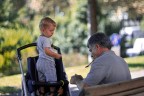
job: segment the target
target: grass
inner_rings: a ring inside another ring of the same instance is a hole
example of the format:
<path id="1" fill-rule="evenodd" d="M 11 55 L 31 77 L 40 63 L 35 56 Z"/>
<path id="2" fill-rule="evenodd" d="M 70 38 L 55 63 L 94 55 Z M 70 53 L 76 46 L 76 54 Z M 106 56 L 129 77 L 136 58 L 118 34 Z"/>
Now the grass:
<path id="1" fill-rule="evenodd" d="M 19 91 L 21 87 L 21 76 L 19 75 L 11 75 L 13 76 L 9 76 L 1 77 L 0 80 L 0 96 L 2 94 L 11 93 L 15 93 Z"/>
<path id="2" fill-rule="evenodd" d="M 1 77 L 0 80 L 0 95 L 3 94 L 7 93 L 11 93 L 18 92 L 20 90 L 21 86 L 21 74 L 16 75 Z M 137 56 L 139 57 L 125 58 L 125 59 L 128 64 L 131 71 L 135 71 L 144 69 L 144 56 Z M 68 76 L 68 80 L 70 80 L 70 77 L 75 74 L 80 74 L 84 77 L 86 77 L 86 75 L 89 71 L 90 67 L 86 68 L 84 67 L 87 65 L 82 65 L 78 66 L 70 67 L 65 68 L 65 70 Z"/>
<path id="3" fill-rule="evenodd" d="M 71 76 L 75 75 L 76 74 L 83 75 L 81 76 L 86 77 L 86 76 L 89 71 L 90 67 L 86 68 L 84 67 L 87 65 L 82 65 L 80 66 L 70 67 L 66 68 L 66 72 L 68 76 L 68 80 L 70 80 Z"/>
<path id="4" fill-rule="evenodd" d="M 144 56 L 136 56 L 138 57 L 125 58 L 125 59 L 128 64 L 131 71 L 135 71 L 139 70 L 144 69 Z"/>
<path id="5" fill-rule="evenodd" d="M 12 93 L 10 94 L 16 93 L 21 90 L 20 89 L 20 88 L 13 87 L 7 86 L 4 87 L 3 85 L 1 88 L 0 86 L 0 95 L 3 94 L 8 94 Z"/>

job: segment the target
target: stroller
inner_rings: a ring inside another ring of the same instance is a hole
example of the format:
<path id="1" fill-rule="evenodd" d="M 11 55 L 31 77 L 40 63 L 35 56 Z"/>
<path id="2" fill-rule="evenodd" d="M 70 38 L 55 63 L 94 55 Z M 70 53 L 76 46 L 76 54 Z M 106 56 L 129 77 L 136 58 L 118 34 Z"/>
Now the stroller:
<path id="1" fill-rule="evenodd" d="M 47 92 L 49 92 L 49 87 L 52 86 L 57 88 L 58 90 L 61 86 L 63 90 L 63 94 L 60 96 L 71 96 L 70 90 L 69 87 L 69 83 L 67 79 L 63 64 L 62 59 L 55 59 L 56 68 L 57 78 L 57 82 L 40 82 L 38 79 L 38 74 L 36 68 L 36 64 L 38 57 L 39 56 L 32 57 L 28 57 L 27 60 L 27 71 L 25 75 L 23 71 L 23 70 L 21 54 L 21 50 L 31 47 L 36 46 L 38 45 L 35 43 L 30 43 L 32 44 L 28 44 L 21 47 L 17 49 L 17 56 L 20 67 L 21 72 L 22 76 L 22 89 L 21 96 L 38 96 L 37 93 L 40 86 L 44 86 L 42 87 L 46 88 Z M 57 52 L 57 53 L 61 54 L 60 48 L 53 45 L 52 46 Z"/>

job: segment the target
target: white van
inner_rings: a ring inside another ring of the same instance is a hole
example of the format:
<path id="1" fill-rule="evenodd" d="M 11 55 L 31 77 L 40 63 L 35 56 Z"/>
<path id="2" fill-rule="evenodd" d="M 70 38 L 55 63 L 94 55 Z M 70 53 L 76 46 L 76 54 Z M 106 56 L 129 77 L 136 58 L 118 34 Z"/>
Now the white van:
<path id="1" fill-rule="evenodd" d="M 140 54 L 142 52 L 144 52 L 144 38 L 137 38 L 134 43 L 133 48 L 129 48 L 126 50 L 126 54 L 129 56 L 136 56 Z"/>

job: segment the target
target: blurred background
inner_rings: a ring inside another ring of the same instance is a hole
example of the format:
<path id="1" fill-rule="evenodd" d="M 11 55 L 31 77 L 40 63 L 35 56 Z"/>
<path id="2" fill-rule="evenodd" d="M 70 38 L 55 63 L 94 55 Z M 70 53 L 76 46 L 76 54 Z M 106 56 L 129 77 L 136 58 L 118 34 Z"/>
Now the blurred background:
<path id="1" fill-rule="evenodd" d="M 20 70 L 19 65 L 17 59 L 16 49 L 22 46 L 36 41 L 37 38 L 40 34 L 39 27 L 39 23 L 42 17 L 48 16 L 55 20 L 57 24 L 57 28 L 53 38 L 53 44 L 61 48 L 63 56 L 63 62 L 66 68 L 75 66 L 84 65 L 88 64 L 90 62 L 90 58 L 89 53 L 87 47 L 87 40 L 89 36 L 97 32 L 103 32 L 107 34 L 110 38 L 113 45 L 112 50 L 114 50 L 117 55 L 121 56 L 126 59 L 128 63 L 136 64 L 138 65 L 129 65 L 134 68 L 139 67 L 143 70 L 144 64 L 144 22 L 144 0 L 0 0 L 0 78 L 4 78 L 6 76 L 10 76 L 20 74 Z M 26 57 L 37 54 L 35 48 L 25 50 L 22 54 L 24 69 L 26 72 Z M 132 60 L 139 61 L 134 63 L 135 62 Z M 4 87 L 0 87 L 1 90 Z M 132 59 L 137 58 L 139 59 Z"/>

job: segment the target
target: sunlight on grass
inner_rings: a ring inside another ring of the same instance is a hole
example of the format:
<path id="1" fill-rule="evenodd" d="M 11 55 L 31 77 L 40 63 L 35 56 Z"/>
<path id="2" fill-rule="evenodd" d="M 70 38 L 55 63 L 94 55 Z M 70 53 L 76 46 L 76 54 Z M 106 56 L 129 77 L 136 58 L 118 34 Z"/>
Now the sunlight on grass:
<path id="1" fill-rule="evenodd" d="M 136 56 L 138 57 L 125 58 L 126 62 L 129 64 L 138 63 L 136 64 L 140 63 L 144 64 L 144 56 Z"/>
<path id="2" fill-rule="evenodd" d="M 144 56 L 136 56 L 138 57 L 125 58 L 125 60 L 129 65 L 130 70 L 133 71 L 144 70 Z"/>
<path id="3" fill-rule="evenodd" d="M 68 80 L 70 80 L 71 76 L 76 74 L 81 75 L 85 78 L 87 74 L 89 71 L 90 67 L 86 68 L 84 67 L 87 65 L 82 65 L 80 66 L 70 67 L 66 68 L 66 72 L 68 76 Z"/>
<path id="4" fill-rule="evenodd" d="M 1 77 L 0 80 L 0 95 L 8 93 L 12 93 L 17 92 L 21 89 L 21 74 L 17 75 L 16 75 Z"/>
<path id="5" fill-rule="evenodd" d="M 0 80 L 0 86 L 13 86 L 19 88 L 21 85 L 21 75 L 11 75 L 13 76 L 9 76 L 1 77 Z"/>

